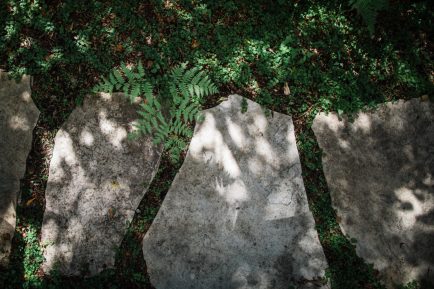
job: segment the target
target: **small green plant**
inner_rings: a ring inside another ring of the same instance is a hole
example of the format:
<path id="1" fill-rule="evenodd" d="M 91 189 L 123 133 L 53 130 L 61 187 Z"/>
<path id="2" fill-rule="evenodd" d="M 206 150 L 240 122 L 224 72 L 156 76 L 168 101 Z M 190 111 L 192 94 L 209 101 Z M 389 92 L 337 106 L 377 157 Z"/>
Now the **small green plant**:
<path id="1" fill-rule="evenodd" d="M 183 64 L 174 68 L 164 80 L 167 85 L 161 89 L 162 93 L 155 95 L 153 85 L 146 79 L 144 67 L 140 61 L 136 69 L 129 69 L 123 63 L 120 70 L 115 69 L 94 88 L 95 92 L 102 91 L 106 92 L 121 91 L 129 98 L 132 103 L 139 97 L 143 98 L 138 113 L 140 117 L 132 134 L 132 137 L 138 137 L 144 134 L 151 135 L 156 144 L 163 143 L 166 150 L 167 149 L 174 160 L 178 159 L 181 152 L 186 146 L 185 139 L 192 136 L 191 122 L 201 119 L 200 110 L 204 97 L 217 93 L 218 89 L 213 83 L 205 72 L 196 67 L 189 69 Z"/>
<path id="2" fill-rule="evenodd" d="M 246 99 L 244 98 L 242 98 L 241 103 L 241 111 L 242 113 L 246 113 L 248 109 L 248 104 Z"/>
<path id="3" fill-rule="evenodd" d="M 388 0 L 350 0 L 350 4 L 351 4 L 353 9 L 356 9 L 359 14 L 363 19 L 368 28 L 368 29 L 372 36 L 375 30 L 376 19 L 379 11 L 387 8 L 389 3 L 388 4 Z"/>
<path id="4" fill-rule="evenodd" d="M 397 289 L 420 289 L 422 288 L 418 282 L 417 281 L 414 281 L 410 282 L 404 285 L 399 286 L 399 288 Z"/>
<path id="5" fill-rule="evenodd" d="M 38 238 L 37 229 L 31 225 L 23 231 L 23 238 L 25 243 L 24 252 L 24 258 L 23 262 L 24 268 L 24 277 L 26 281 L 26 285 L 35 284 L 39 282 L 37 272 L 43 260 L 42 248 L 40 247 Z"/>

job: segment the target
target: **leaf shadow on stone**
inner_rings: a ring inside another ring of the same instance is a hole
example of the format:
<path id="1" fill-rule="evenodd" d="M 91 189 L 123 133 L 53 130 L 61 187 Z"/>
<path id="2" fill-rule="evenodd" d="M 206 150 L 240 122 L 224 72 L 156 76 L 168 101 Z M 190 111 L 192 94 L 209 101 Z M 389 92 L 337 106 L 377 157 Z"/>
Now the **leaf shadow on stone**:
<path id="1" fill-rule="evenodd" d="M 373 263 L 380 271 L 387 285 L 392 286 L 415 279 L 427 285 L 434 282 L 434 213 L 434 127 L 433 123 L 434 107 L 431 103 L 419 104 L 418 98 L 407 102 L 385 105 L 377 112 L 361 112 L 352 123 L 346 116 L 341 122 L 335 114 L 317 117 L 313 126 L 319 144 L 323 152 L 323 167 L 332 197 L 332 202 L 341 220 L 340 224 L 343 231 L 349 236 L 357 239 L 357 253 L 369 263 Z"/>
<path id="2" fill-rule="evenodd" d="M 153 145 L 151 140 L 147 138 L 133 141 L 127 139 L 128 126 L 136 115 L 135 107 L 127 103 L 126 99 L 121 100 L 126 104 L 119 104 L 122 96 L 115 94 L 112 100 L 99 100 L 89 99 L 89 103 L 73 112 L 57 134 L 56 139 L 57 150 L 55 149 L 51 161 L 49 178 L 46 191 L 46 206 L 42 230 L 42 242 L 45 247 L 45 256 L 47 260 L 43 267 L 47 274 L 53 268 L 63 275 L 74 275 L 91 276 L 114 266 L 116 250 L 120 245 L 128 225 L 158 166 L 161 149 Z"/>
<path id="3" fill-rule="evenodd" d="M 224 103 L 217 107 L 205 111 L 205 121 L 197 125 L 184 163 L 175 179 L 153 224 L 145 237 L 143 249 L 152 283 L 158 288 L 286 288 L 291 284 L 307 285 L 320 281 L 327 264 L 315 230 L 313 218 L 309 210 L 301 176 L 301 169 L 296 148 L 292 124 L 288 116 L 277 114 L 267 119 L 258 104 L 248 108 L 247 117 L 243 116 L 238 105 L 227 104 L 231 108 L 221 108 Z M 240 97 L 230 96 L 235 104 Z"/>
<path id="4" fill-rule="evenodd" d="M 9 263 L 8 261 L 11 250 L 11 243 L 15 230 L 17 201 L 20 197 L 20 183 L 25 174 L 26 166 L 26 161 L 31 148 L 32 140 L 32 132 L 36 124 L 39 114 L 39 112 L 32 100 L 30 88 L 31 78 L 28 76 L 23 76 L 19 82 L 9 78 L 9 74 L 0 69 L 0 129 L 1 133 L 0 142 L 0 243 L 0 266 L 5 266 Z"/>

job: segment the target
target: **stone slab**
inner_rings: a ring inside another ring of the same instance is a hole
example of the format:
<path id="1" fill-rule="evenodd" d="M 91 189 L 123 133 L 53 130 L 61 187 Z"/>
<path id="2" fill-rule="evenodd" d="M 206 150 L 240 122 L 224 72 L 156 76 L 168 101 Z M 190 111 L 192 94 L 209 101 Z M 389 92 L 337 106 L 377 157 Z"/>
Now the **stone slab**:
<path id="1" fill-rule="evenodd" d="M 11 248 L 11 241 L 14 234 L 16 219 L 16 206 L 20 190 L 20 181 L 24 176 L 26 168 L 26 161 L 32 145 L 33 130 L 36 125 L 39 115 L 39 111 L 31 99 L 30 76 L 24 76 L 18 84 L 15 80 L 8 79 L 7 73 L 0 70 L 0 266 L 6 266 L 9 262 L 9 255 Z"/>
<path id="2" fill-rule="evenodd" d="M 62 275 L 93 275 L 114 265 L 116 250 L 120 245 L 129 223 L 154 176 L 158 168 L 162 147 L 154 145 L 151 138 L 147 137 L 131 140 L 127 138 L 128 133 L 133 127 L 133 123 L 137 116 L 137 104 L 131 105 L 122 94 L 102 94 L 86 98 L 83 106 L 75 109 L 56 135 L 52 159 L 50 163 L 49 176 L 46 191 L 46 207 L 43 220 L 42 233 L 42 243 L 45 247 L 43 269 L 47 273 L 56 268 Z"/>
<path id="3" fill-rule="evenodd" d="M 337 115 L 320 113 L 314 120 L 313 129 L 323 153 L 323 164 L 325 176 L 330 190 L 333 205 L 337 211 L 339 223 L 344 233 L 357 241 L 357 253 L 369 263 L 373 263 L 380 272 L 386 285 L 390 288 L 395 288 L 397 284 L 417 280 L 434 281 L 434 104 L 428 101 L 422 102 L 418 99 L 385 104 L 373 111 L 359 113 L 354 122 L 350 122 L 346 116 L 340 121 Z"/>
<path id="4" fill-rule="evenodd" d="M 321 279 L 327 266 L 326 260 L 316 232 L 314 220 L 309 209 L 301 173 L 301 169 L 291 117 L 277 113 L 267 118 L 258 104 L 246 99 L 248 110 L 242 114 L 242 96 L 231 95 L 228 100 L 213 108 L 204 111 L 204 121 L 197 124 L 185 161 L 174 180 L 154 221 L 143 240 L 143 251 L 152 284 L 158 289 L 266 288 L 287 289 L 292 285 L 296 288 L 323 288 Z"/>

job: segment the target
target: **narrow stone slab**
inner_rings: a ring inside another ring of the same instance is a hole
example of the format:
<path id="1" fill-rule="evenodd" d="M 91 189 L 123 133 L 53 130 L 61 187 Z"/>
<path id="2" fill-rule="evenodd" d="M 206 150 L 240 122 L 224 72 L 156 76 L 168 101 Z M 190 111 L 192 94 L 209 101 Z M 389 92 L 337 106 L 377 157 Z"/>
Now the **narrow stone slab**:
<path id="1" fill-rule="evenodd" d="M 42 235 L 42 244 L 47 246 L 44 253 L 45 261 L 42 267 L 46 273 L 55 268 L 65 275 L 92 275 L 114 265 L 115 253 L 137 208 L 157 170 L 161 153 L 161 147 L 154 146 L 151 138 L 142 138 L 135 140 L 128 140 L 127 135 L 132 123 L 137 117 L 137 106 L 131 104 L 120 94 L 103 94 L 85 99 L 84 105 L 74 110 L 66 122 L 56 135 L 53 156 L 50 164 L 49 177 L 46 192 L 46 207 L 43 220 Z"/>
<path id="2" fill-rule="evenodd" d="M 267 118 L 258 104 L 246 99 L 248 110 L 242 114 L 242 96 L 231 95 L 228 100 L 214 108 L 204 111 L 205 120 L 196 126 L 187 156 L 143 242 L 143 251 L 151 281 L 157 289 L 195 288 L 199 289 L 230 288 L 264 288 L 287 289 L 291 284 L 299 288 L 321 288 L 321 278 L 327 265 L 315 228 L 314 220 L 309 209 L 304 187 L 291 117 L 277 113 Z"/>
<path id="3" fill-rule="evenodd" d="M 8 264 L 12 238 L 14 234 L 16 219 L 16 206 L 20 188 L 20 180 L 24 177 L 26 166 L 26 161 L 31 148 L 33 131 L 39 116 L 39 111 L 31 99 L 30 77 L 25 75 L 19 83 L 8 79 L 7 73 L 0 71 L 0 265 L 5 266 Z"/>
<path id="4" fill-rule="evenodd" d="M 323 151 L 323 166 L 333 202 L 340 220 L 340 225 L 344 233 L 357 240 L 357 253 L 381 272 L 388 287 L 395 288 L 397 283 L 406 283 L 412 280 L 427 280 L 434 281 L 434 103 L 414 99 L 410 101 L 400 101 L 396 103 L 388 103 L 373 111 L 359 114 L 351 124 L 345 116 L 341 121 L 336 114 L 318 114 L 314 121 L 313 128 L 319 144 Z"/>

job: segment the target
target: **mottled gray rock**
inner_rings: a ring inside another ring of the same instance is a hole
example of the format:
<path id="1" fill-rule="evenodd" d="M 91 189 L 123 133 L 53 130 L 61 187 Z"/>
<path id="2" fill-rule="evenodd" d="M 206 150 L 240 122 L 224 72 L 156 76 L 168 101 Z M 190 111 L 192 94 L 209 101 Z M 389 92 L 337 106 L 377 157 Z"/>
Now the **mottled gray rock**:
<path id="1" fill-rule="evenodd" d="M 132 105 L 120 94 L 102 94 L 86 98 L 84 105 L 74 110 L 56 136 L 46 192 L 46 207 L 43 220 L 42 235 L 42 244 L 46 246 L 44 256 L 46 260 L 43 265 L 44 272 L 48 272 L 56 267 L 63 275 L 92 275 L 114 265 L 115 253 L 138 206 L 157 170 L 162 149 L 152 144 L 152 139 L 148 137 L 135 140 L 127 140 L 127 134 L 137 116 L 137 105 Z"/>
<path id="2" fill-rule="evenodd" d="M 30 76 L 24 76 L 20 82 L 16 84 L 15 80 L 8 80 L 7 73 L 0 71 L 0 265 L 5 266 L 8 264 L 8 258 L 11 247 L 11 241 L 14 234 L 16 219 L 16 205 L 20 189 L 20 179 L 24 178 L 27 157 L 31 149 L 33 131 L 39 115 L 39 111 L 31 99 L 30 80 Z"/>
<path id="3" fill-rule="evenodd" d="M 204 121 L 196 125 L 195 131 L 187 156 L 168 193 L 151 227 L 144 238 L 143 251 L 151 281 L 157 289 L 195 288 L 199 289 L 264 288 L 287 289 L 291 284 L 299 288 L 321 288 L 321 278 L 327 265 L 315 228 L 314 220 L 309 209 L 301 174 L 301 169 L 291 117 L 274 112 L 273 117 L 266 117 L 258 104 L 247 99 L 248 111 L 241 114 L 241 96 L 231 95 L 228 100 L 214 108 L 204 111 Z"/>
<path id="4" fill-rule="evenodd" d="M 388 287 L 395 288 L 397 283 L 405 283 L 411 280 L 427 280 L 434 281 L 434 103 L 414 99 L 406 102 L 388 103 L 374 111 L 360 113 L 351 124 L 346 117 L 341 120 L 334 114 L 320 114 L 314 119 L 313 129 L 323 152 L 323 162 L 324 172 L 330 189 L 333 205 L 337 209 L 340 225 L 344 233 L 357 240 L 357 253 L 380 271 Z"/>

